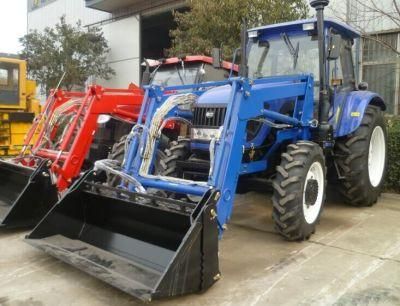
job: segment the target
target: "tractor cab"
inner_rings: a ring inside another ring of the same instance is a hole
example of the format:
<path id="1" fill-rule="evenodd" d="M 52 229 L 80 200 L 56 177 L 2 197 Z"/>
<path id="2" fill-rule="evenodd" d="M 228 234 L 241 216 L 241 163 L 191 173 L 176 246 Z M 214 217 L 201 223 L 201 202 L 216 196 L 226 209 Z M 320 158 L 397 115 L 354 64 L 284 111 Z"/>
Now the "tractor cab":
<path id="1" fill-rule="evenodd" d="M 317 19 L 309 19 L 262 27 L 252 29 L 248 31 L 249 42 L 248 47 L 248 78 L 255 79 L 272 76 L 281 76 L 299 74 L 314 74 L 314 99 L 319 100 L 320 76 Z M 327 82 L 329 86 L 330 99 L 336 99 L 340 92 L 350 92 L 356 90 L 356 77 L 352 50 L 355 39 L 359 38 L 359 33 L 346 25 L 329 19 L 325 19 L 324 26 L 324 33 L 327 44 L 325 67 Z"/>
<path id="2" fill-rule="evenodd" d="M 319 102 L 320 80 L 319 51 L 317 25 L 317 19 L 308 19 L 292 22 L 265 26 L 248 30 L 247 57 L 247 78 L 254 80 L 269 77 L 280 77 L 305 74 L 312 74 L 314 78 L 314 94 L 315 106 Z M 352 50 L 354 40 L 360 36 L 355 30 L 339 22 L 326 19 L 324 24 L 326 40 L 328 42 L 327 59 L 324 63 L 326 74 L 326 79 L 329 83 L 329 98 L 332 102 L 336 99 L 343 99 L 348 93 L 356 90 L 356 80 Z M 194 130 L 192 136 L 203 141 L 211 139 L 215 133 L 211 132 L 209 128 L 217 128 L 223 124 L 226 105 L 229 96 L 230 86 L 214 88 L 201 96 L 196 107 L 194 118 Z M 270 104 L 268 107 L 287 115 L 293 115 L 294 101 L 290 100 L 278 103 L 279 109 Z M 260 128 L 261 123 L 249 123 L 248 139 L 252 139 L 256 131 Z M 212 113 L 224 113 L 212 127 L 209 123 Z M 331 107 L 329 111 L 331 117 L 336 111 L 337 103 L 331 103 Z M 207 131 L 200 131 L 201 126 L 208 126 Z M 206 110 L 202 110 L 206 105 Z"/>
<path id="3" fill-rule="evenodd" d="M 187 56 L 180 58 L 176 57 L 158 60 L 146 60 L 152 71 L 150 75 L 150 84 L 165 87 L 195 84 L 212 81 L 218 81 L 226 79 L 232 75 L 237 76 L 238 66 L 228 62 L 220 60 L 217 65 L 213 62 L 213 58 L 206 56 L 200 56 Z"/>

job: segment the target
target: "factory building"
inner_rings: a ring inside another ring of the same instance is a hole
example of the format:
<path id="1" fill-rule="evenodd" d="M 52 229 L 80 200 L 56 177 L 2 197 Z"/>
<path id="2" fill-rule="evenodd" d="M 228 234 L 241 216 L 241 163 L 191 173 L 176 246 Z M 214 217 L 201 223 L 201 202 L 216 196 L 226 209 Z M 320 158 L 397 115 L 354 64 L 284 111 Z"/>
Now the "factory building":
<path id="1" fill-rule="evenodd" d="M 28 0 L 28 14 L 27 19 L 28 31 L 35 30 L 41 31 L 46 27 L 50 27 L 59 22 L 61 16 L 65 16 L 67 23 L 75 23 L 79 21 L 86 27 L 97 26 L 101 28 L 109 44 L 110 50 L 108 62 L 117 74 L 110 80 L 95 80 L 106 87 L 126 87 L 130 82 L 139 83 L 141 74 L 140 62 L 143 57 L 150 58 L 160 58 L 164 56 L 164 50 L 170 47 L 169 30 L 174 26 L 173 17 L 173 11 L 186 9 L 185 0 L 64 0 Z"/>

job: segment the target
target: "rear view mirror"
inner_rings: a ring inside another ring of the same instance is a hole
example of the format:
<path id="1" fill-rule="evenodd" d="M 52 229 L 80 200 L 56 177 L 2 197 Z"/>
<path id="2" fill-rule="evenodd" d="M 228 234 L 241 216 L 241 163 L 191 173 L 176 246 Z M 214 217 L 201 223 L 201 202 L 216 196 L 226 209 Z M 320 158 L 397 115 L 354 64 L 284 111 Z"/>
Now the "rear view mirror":
<path id="1" fill-rule="evenodd" d="M 212 64 L 214 68 L 221 68 L 222 58 L 221 60 L 222 56 L 221 53 L 221 49 L 217 48 L 213 48 L 212 51 L 212 58 L 213 62 Z"/>
<path id="2" fill-rule="evenodd" d="M 149 85 L 150 83 L 151 76 L 150 69 L 150 65 L 147 59 L 144 59 L 146 66 L 146 68 L 142 75 L 142 80 L 141 84 L 142 86 Z"/>
<path id="3" fill-rule="evenodd" d="M 329 41 L 328 54 L 328 60 L 334 60 L 338 59 L 340 55 L 341 45 L 342 40 L 341 35 L 337 34 L 331 34 L 330 37 Z"/>
<path id="4" fill-rule="evenodd" d="M 368 83 L 363 81 L 364 82 L 360 82 L 358 85 L 358 90 L 363 91 L 367 91 L 369 86 Z"/>

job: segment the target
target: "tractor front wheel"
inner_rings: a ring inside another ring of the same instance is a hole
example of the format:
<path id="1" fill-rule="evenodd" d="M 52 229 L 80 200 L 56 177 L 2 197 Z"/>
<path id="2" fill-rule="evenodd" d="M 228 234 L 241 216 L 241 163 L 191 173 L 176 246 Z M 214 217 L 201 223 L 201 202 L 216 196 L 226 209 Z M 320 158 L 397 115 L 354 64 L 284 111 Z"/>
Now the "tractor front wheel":
<path id="1" fill-rule="evenodd" d="M 366 110 L 360 126 L 354 133 L 336 140 L 334 151 L 335 159 L 340 175 L 344 177 L 339 180 L 337 186 L 346 203 L 355 206 L 371 206 L 375 204 L 381 192 L 385 176 L 387 160 L 387 138 L 385 121 L 381 110 L 378 106 L 369 105 Z"/>
<path id="2" fill-rule="evenodd" d="M 277 168 L 276 176 L 273 182 L 273 219 L 275 223 L 275 227 L 279 234 L 289 240 L 307 240 L 315 231 L 315 227 L 318 222 L 324 205 L 326 194 L 326 173 L 325 158 L 322 149 L 318 144 L 307 141 L 302 141 L 289 145 L 286 152 L 281 155 L 281 163 Z"/>
<path id="3" fill-rule="evenodd" d="M 122 166 L 125 155 L 125 151 L 126 143 L 128 135 L 125 135 L 121 137 L 119 141 L 114 144 L 111 151 L 108 156 L 108 159 L 118 161 L 118 166 Z M 109 186 L 116 187 L 119 185 L 121 181 L 120 177 L 116 176 L 116 175 L 111 173 L 107 173 L 107 185 Z"/>
<path id="4" fill-rule="evenodd" d="M 179 139 L 176 141 L 172 141 L 167 149 L 164 150 L 164 158 L 161 159 L 159 165 L 160 170 L 159 173 L 164 176 L 177 177 L 179 176 L 177 166 L 177 162 L 187 160 L 190 156 L 190 139 Z"/>

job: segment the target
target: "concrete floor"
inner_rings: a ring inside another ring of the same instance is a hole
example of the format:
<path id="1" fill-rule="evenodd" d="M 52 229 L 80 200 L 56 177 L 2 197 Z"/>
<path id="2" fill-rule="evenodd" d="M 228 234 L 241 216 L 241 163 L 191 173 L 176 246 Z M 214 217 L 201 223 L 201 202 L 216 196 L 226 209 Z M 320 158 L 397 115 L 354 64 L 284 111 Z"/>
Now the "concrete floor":
<path id="1" fill-rule="evenodd" d="M 357 209 L 338 203 L 328 203 L 325 209 L 317 232 L 310 241 L 299 243 L 286 242 L 274 232 L 271 217 L 271 205 L 268 194 L 251 193 L 237 197 L 234 217 L 220 244 L 220 264 L 223 278 L 204 294 L 187 296 L 154 303 L 153 305 L 367 305 L 400 305 L 400 196 L 387 194 L 382 196 L 378 204 L 372 208 Z M 35 249 L 22 241 L 25 231 L 0 231 L 0 305 L 36 306 L 45 305 L 134 305 L 138 303 L 135 299 L 86 274 Z"/>

